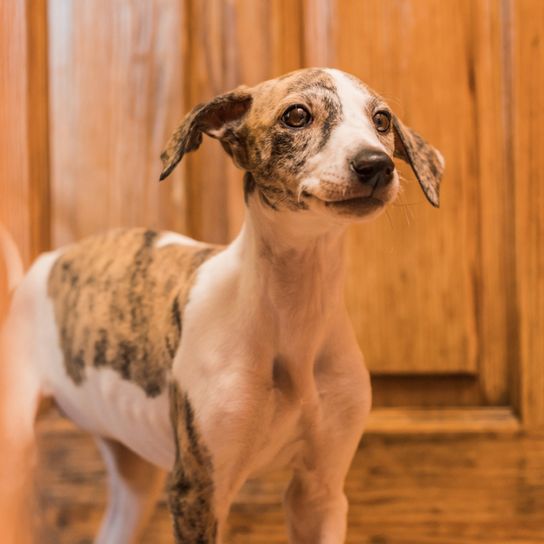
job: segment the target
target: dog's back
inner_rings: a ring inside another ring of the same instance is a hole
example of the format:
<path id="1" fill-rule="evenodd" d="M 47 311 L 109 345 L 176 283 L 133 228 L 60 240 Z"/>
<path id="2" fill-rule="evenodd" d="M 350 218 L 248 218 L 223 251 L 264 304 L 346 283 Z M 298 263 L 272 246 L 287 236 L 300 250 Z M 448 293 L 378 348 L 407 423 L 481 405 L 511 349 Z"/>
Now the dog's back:
<path id="1" fill-rule="evenodd" d="M 52 300 L 66 372 L 76 384 L 84 382 L 87 368 L 110 367 L 124 378 L 138 384 L 150 398 L 159 395 L 167 384 L 167 374 L 180 339 L 182 324 L 182 312 L 196 271 L 201 264 L 216 253 L 219 249 L 203 244 L 160 243 L 164 238 L 159 232 L 141 229 L 122 229 L 89 238 L 69 248 L 55 261 L 48 280 L 48 295 Z"/>

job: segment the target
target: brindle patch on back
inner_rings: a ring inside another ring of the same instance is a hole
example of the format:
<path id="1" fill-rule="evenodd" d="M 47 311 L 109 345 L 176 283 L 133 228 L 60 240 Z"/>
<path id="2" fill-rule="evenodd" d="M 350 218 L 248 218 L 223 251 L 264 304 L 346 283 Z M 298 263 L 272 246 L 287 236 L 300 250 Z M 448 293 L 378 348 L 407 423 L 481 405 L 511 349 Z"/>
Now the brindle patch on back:
<path id="1" fill-rule="evenodd" d="M 71 247 L 60 256 L 51 271 L 48 283 L 48 294 L 52 299 L 66 371 L 77 385 L 84 381 L 86 367 L 112 368 L 124 378 L 142 387 L 148 396 L 155 397 L 164 390 L 175 352 L 180 340 L 182 327 L 182 314 L 197 270 L 203 262 L 218 252 L 219 248 L 208 246 L 184 246 L 173 244 L 159 248 L 155 247 L 161 233 L 142 229 L 122 229 L 89 238 Z"/>

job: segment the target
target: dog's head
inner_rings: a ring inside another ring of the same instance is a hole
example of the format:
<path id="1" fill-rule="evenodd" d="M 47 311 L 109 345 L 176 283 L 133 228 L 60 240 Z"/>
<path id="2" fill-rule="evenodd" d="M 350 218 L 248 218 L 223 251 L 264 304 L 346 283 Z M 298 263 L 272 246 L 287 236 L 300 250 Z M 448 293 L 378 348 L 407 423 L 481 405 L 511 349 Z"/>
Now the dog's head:
<path id="1" fill-rule="evenodd" d="M 184 154 L 199 148 L 203 133 L 219 140 L 236 165 L 246 171 L 245 186 L 246 199 L 256 195 L 264 205 L 272 209 L 311 210 L 336 217 L 354 219 L 374 216 L 396 197 L 399 187 L 399 177 L 392 159 L 397 156 L 410 164 L 428 200 L 436 207 L 439 203 L 439 186 L 444 164 L 441 154 L 399 120 L 382 98 L 353 76 L 334 69 L 303 69 L 252 87 L 242 87 L 195 107 L 185 118 L 170 139 L 161 157 L 164 167 L 160 179 L 167 177 Z"/>

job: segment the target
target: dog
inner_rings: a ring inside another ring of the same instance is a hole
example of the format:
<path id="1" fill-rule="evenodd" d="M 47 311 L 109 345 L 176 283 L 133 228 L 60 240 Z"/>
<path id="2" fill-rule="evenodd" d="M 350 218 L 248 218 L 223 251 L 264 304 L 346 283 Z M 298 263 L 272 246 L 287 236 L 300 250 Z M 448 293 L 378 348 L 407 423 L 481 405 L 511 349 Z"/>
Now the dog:
<path id="1" fill-rule="evenodd" d="M 372 403 L 369 376 L 343 302 L 344 255 L 343 240 L 347 225 L 377 217 L 398 194 L 400 184 L 394 156 L 409 163 L 430 203 L 437 207 L 444 162 L 440 153 L 399 120 L 382 98 L 354 76 L 334 69 L 303 69 L 251 87 L 243 86 L 195 107 L 172 135 L 162 156 L 164 180 L 187 153 L 198 149 L 204 134 L 216 138 L 244 174 L 245 222 L 238 237 L 226 247 L 208 245 L 178 234 L 137 228 L 114 230 L 40 256 L 13 293 L 11 310 L 4 328 L 2 377 L 10 385 L 3 401 L 2 431 L 16 452 L 32 445 L 34 420 L 40 399 L 52 397 L 62 413 L 95 437 L 110 473 L 110 502 L 96 542 L 100 544 L 122 544 L 137 541 L 169 471 L 168 496 L 177 544 L 221 544 L 231 503 L 246 480 L 273 468 L 289 466 L 293 474 L 283 497 L 289 542 L 299 544 L 339 544 L 345 541 L 348 504 L 342 487 Z"/>

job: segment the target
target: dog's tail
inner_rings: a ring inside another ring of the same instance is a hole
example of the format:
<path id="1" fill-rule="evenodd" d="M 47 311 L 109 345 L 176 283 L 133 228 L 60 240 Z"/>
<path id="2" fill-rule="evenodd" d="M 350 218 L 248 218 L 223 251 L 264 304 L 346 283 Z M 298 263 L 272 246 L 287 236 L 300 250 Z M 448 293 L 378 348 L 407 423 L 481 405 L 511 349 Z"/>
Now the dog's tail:
<path id="1" fill-rule="evenodd" d="M 21 255 L 13 238 L 1 222 L 0 225 L 0 252 L 2 255 L 7 276 L 7 285 L 10 292 L 14 290 L 21 281 L 24 275 L 24 267 Z"/>
<path id="2" fill-rule="evenodd" d="M 33 470 L 35 455 L 33 444 L 33 419 L 34 407 L 39 397 L 36 382 L 29 373 L 24 360 L 13 346 L 17 344 L 17 322 L 10 323 L 6 316 L 13 291 L 21 282 L 24 272 L 23 262 L 15 241 L 5 227 L 0 222 L 0 273 L 2 277 L 0 284 L 0 484 L 0 543 L 5 544 L 30 544 L 38 541 L 34 536 L 34 515 L 34 485 Z"/>

